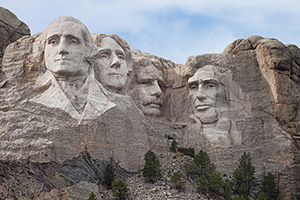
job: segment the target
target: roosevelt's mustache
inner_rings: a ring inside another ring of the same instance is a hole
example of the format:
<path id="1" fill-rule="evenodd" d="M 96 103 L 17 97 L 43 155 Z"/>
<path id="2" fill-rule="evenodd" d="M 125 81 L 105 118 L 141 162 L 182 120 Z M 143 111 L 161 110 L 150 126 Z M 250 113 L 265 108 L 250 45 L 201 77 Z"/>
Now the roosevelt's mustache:
<path id="1" fill-rule="evenodd" d="M 145 105 L 151 104 L 155 104 L 162 105 L 163 104 L 163 100 L 160 98 L 150 98 L 152 99 L 147 99 L 143 100 L 142 104 Z"/>

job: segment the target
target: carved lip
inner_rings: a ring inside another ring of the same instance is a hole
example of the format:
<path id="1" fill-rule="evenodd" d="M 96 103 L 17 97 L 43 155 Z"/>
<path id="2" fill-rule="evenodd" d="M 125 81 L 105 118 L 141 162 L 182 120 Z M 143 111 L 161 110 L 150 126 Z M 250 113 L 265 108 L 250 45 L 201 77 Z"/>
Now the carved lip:
<path id="1" fill-rule="evenodd" d="M 149 106 L 148 107 L 159 109 L 160 108 L 160 104 L 154 103 L 150 103 L 145 105 Z"/>
<path id="2" fill-rule="evenodd" d="M 199 104 L 201 105 L 197 105 L 196 108 L 198 110 L 204 110 L 209 108 L 213 105 L 209 104 Z"/>
<path id="3" fill-rule="evenodd" d="M 62 58 L 57 59 L 53 60 L 56 62 L 61 61 L 70 61 L 70 59 Z"/>
<path id="4" fill-rule="evenodd" d="M 122 77 L 123 75 L 122 74 L 113 72 L 114 73 L 110 73 L 107 75 L 120 76 Z"/>

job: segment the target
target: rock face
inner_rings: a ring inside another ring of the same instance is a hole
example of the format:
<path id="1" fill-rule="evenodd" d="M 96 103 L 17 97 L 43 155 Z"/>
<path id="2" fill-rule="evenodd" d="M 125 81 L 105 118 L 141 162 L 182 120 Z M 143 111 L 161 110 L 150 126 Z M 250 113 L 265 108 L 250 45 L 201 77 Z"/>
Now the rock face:
<path id="1" fill-rule="evenodd" d="M 106 164 L 112 162 L 118 177 L 127 178 L 142 169 L 145 151 L 151 149 L 165 159 L 170 154 L 168 136 L 175 138 L 179 146 L 193 148 L 197 151 L 202 149 L 206 151 L 221 173 L 231 175 L 238 164 L 239 159 L 243 152 L 250 152 L 256 171 L 255 175 L 259 180 L 264 172 L 272 172 L 275 176 L 281 191 L 287 197 L 293 196 L 300 199 L 300 174 L 299 106 L 300 50 L 296 45 L 285 45 L 274 39 L 267 39 L 257 36 L 237 40 L 226 47 L 223 53 L 198 55 L 189 57 L 184 65 L 176 64 L 168 60 L 136 50 L 130 50 L 129 46 L 124 40 L 113 34 L 96 34 L 92 36 L 81 22 L 71 17 L 59 17 L 49 24 L 45 31 L 36 35 L 23 37 L 6 48 L 2 63 L 2 74 L 0 89 L 0 198 L 47 199 L 87 199 L 90 191 L 104 198 L 102 183 Z M 142 192 L 139 188 L 132 194 L 136 195 Z M 134 180 L 130 187 L 134 190 Z M 186 197 L 178 195 L 178 200 Z"/>
<path id="2" fill-rule="evenodd" d="M 26 35 L 30 35 L 30 31 L 27 25 L 21 21 L 12 13 L 8 10 L 4 8 L 0 7 L 0 36 L 1 34 L 0 43 L 0 63 L 1 61 L 6 47 L 11 43 Z"/>

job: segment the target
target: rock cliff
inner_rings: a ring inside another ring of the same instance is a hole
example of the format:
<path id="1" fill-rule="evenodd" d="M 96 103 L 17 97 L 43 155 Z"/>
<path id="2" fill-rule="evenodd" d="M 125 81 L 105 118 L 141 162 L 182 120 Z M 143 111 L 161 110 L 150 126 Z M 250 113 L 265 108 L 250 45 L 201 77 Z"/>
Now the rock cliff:
<path id="1" fill-rule="evenodd" d="M 90 192 L 94 192 L 99 198 L 108 199 L 109 195 L 101 185 L 104 175 L 104 169 L 107 163 L 112 163 L 119 177 L 128 178 L 132 192 L 132 199 L 137 199 L 139 195 L 146 196 L 139 190 L 144 187 L 141 180 L 137 175 L 144 165 L 144 154 L 150 149 L 159 155 L 166 173 L 168 165 L 181 166 L 186 157 L 174 162 L 169 150 L 170 141 L 168 137 L 175 138 L 179 146 L 194 148 L 197 152 L 202 149 L 208 153 L 220 173 L 231 176 L 238 163 L 240 157 L 245 151 L 251 154 L 256 171 L 255 176 L 260 180 L 264 172 L 272 172 L 283 194 L 287 197 L 292 196 L 300 199 L 300 138 L 299 96 L 300 92 L 300 49 L 295 45 L 286 45 L 275 39 L 252 36 L 246 39 L 240 39 L 229 44 L 221 54 L 209 54 L 190 56 L 183 65 L 137 50 L 130 50 L 129 45 L 115 34 L 96 34 L 92 36 L 81 22 L 71 17 L 59 17 L 49 24 L 45 31 L 32 36 L 25 36 L 14 42 L 15 33 L 29 35 L 28 27 L 20 22 L 9 22 L 6 27 L 26 27 L 21 30 L 7 31 L 10 37 L 2 38 L 7 46 L 3 57 L 0 87 L 0 198 L 41 199 L 87 199 Z M 191 189 L 190 194 L 174 195 L 174 199 L 193 198 L 201 198 Z M 151 198 L 164 198 L 173 194 L 168 192 Z M 167 184 L 158 188 L 170 189 Z M 2 14 L 0 22 L 7 18 Z M 140 188 L 134 187 L 135 182 Z M 69 31 L 67 35 L 62 34 Z"/>

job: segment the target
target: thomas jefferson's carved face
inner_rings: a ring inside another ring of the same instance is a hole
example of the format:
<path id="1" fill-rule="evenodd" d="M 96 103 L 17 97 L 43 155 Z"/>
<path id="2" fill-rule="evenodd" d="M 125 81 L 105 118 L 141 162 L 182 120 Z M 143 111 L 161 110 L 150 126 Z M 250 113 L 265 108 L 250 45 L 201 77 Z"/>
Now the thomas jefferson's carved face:
<path id="1" fill-rule="evenodd" d="M 192 77 L 188 79 L 189 95 L 191 100 L 193 112 L 195 116 L 199 118 L 202 123 L 212 123 L 217 121 L 217 117 L 216 110 L 215 106 L 216 102 L 217 89 L 220 81 L 216 78 L 215 67 L 210 65 L 207 65 L 202 68 L 198 69 Z"/>
<path id="2" fill-rule="evenodd" d="M 134 88 L 134 94 L 133 98 L 138 108 L 140 108 L 145 115 L 150 115 L 157 116 L 161 114 L 161 113 L 160 109 L 163 102 L 161 98 L 162 92 L 162 88 L 163 78 L 162 71 L 158 70 L 154 65 L 151 65 L 143 68 L 142 65 L 136 73 L 137 79 L 137 83 L 135 87 Z"/>
<path id="3" fill-rule="evenodd" d="M 121 46 L 113 39 L 109 37 L 106 37 L 101 40 L 100 44 L 98 64 L 98 68 L 96 76 L 99 81 L 100 82 L 107 88 L 111 90 L 116 92 L 122 90 L 124 87 L 126 83 L 127 77 L 128 71 L 129 73 L 129 68 L 127 65 L 126 60 L 125 53 Z"/>
<path id="4" fill-rule="evenodd" d="M 83 39 L 82 31 L 79 25 L 74 22 L 66 21 L 60 21 L 47 28 L 47 34 L 45 50 L 44 59 L 45 57 L 45 64 L 47 69 L 53 72 L 54 75 L 63 75 L 82 76 L 87 75 L 89 69 L 89 65 L 85 60 L 85 56 L 87 48 Z"/>

